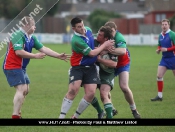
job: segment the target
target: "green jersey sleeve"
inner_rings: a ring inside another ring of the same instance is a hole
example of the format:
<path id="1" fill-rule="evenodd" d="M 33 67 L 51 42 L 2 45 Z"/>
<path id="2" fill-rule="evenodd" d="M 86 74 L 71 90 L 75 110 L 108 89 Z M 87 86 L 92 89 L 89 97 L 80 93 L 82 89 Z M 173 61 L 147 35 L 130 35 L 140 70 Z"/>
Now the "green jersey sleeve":
<path id="1" fill-rule="evenodd" d="M 43 46 L 43 44 L 39 42 L 40 41 L 36 38 L 37 37 L 33 35 L 32 38 L 33 36 L 34 42 L 34 48 L 37 50 L 41 49 Z"/>
<path id="2" fill-rule="evenodd" d="M 23 35 L 21 31 L 18 31 L 13 34 L 12 35 L 10 39 L 12 43 L 14 50 L 22 50 L 23 48 L 24 43 L 24 39 Z"/>
<path id="3" fill-rule="evenodd" d="M 161 33 L 158 38 L 158 46 L 160 46 L 160 40 L 159 42 L 160 39 Z"/>
<path id="4" fill-rule="evenodd" d="M 84 42 L 82 38 L 75 36 L 72 38 L 72 48 L 75 52 L 80 53 L 82 53 L 84 55 L 88 55 L 89 53 L 92 49 Z"/>
<path id="5" fill-rule="evenodd" d="M 174 45 L 175 45 L 175 32 L 171 31 L 170 30 L 169 36 L 170 34 L 170 38 Z"/>
<path id="6" fill-rule="evenodd" d="M 115 46 L 118 48 L 126 48 L 126 42 L 123 35 L 119 32 L 117 32 L 114 38 L 115 42 Z"/>

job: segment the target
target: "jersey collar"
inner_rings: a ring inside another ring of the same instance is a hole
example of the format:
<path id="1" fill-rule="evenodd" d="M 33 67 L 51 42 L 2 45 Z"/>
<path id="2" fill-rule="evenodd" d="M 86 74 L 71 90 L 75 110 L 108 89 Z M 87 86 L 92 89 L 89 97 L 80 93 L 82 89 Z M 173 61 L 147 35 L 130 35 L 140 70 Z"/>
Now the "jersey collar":
<path id="1" fill-rule="evenodd" d="M 79 36 L 82 37 L 80 36 L 87 38 L 87 37 L 74 31 L 75 35 Z M 85 32 L 86 34 L 87 30 L 85 27 Z"/>
<path id="2" fill-rule="evenodd" d="M 172 30 L 168 29 L 165 34 L 169 33 L 169 32 Z M 163 35 L 163 32 L 160 33 Z"/>

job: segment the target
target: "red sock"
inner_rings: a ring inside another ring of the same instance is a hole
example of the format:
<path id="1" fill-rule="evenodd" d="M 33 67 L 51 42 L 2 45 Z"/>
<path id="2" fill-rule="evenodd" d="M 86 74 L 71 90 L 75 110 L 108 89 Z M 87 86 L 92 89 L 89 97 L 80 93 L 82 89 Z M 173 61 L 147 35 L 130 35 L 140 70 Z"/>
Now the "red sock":
<path id="1" fill-rule="evenodd" d="M 158 92 L 162 92 L 163 90 L 163 81 L 157 81 Z"/>
<path id="2" fill-rule="evenodd" d="M 12 115 L 12 119 L 19 119 L 22 118 L 18 115 Z"/>

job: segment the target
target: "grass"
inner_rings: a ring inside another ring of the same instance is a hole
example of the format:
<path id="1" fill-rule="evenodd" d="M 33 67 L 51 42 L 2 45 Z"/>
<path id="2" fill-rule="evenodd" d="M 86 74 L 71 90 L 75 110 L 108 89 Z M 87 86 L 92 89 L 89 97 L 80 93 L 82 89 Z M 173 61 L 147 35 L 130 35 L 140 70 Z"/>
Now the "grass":
<path id="1" fill-rule="evenodd" d="M 164 77 L 164 94 L 163 92 L 164 100 L 161 102 L 151 102 L 150 98 L 157 96 L 156 79 L 157 67 L 161 57 L 162 56 L 155 53 L 156 47 L 146 46 L 128 46 L 131 53 L 131 63 L 130 80 L 129 84 L 132 91 L 134 95 L 134 99 L 136 103 L 139 112 L 143 118 L 175 118 L 175 102 L 174 89 L 175 81 L 173 83 L 174 77 L 171 71 L 167 71 L 166 75 Z M 68 70 L 70 66 L 69 62 L 66 62 L 49 57 L 44 58 L 46 59 L 40 60 L 31 60 L 31 61 L 27 69 L 28 74 L 31 82 L 30 87 L 30 91 L 23 105 L 22 110 L 22 114 L 23 118 L 58 118 L 61 106 L 62 100 L 66 93 L 68 89 Z M 53 132 L 58 131 L 63 132 L 67 132 L 71 131 L 75 132 L 79 132 L 83 131 L 88 132 L 92 131 L 97 132 L 105 131 L 112 132 L 116 131 L 121 132 L 165 132 L 174 132 L 175 128 L 174 126 L 150 126 L 117 126 L 86 126 L 88 127 L 80 126 L 48 126 L 29 126 L 22 126 L 24 127 L 16 126 L 14 127 L 0 126 L 0 132 L 7 132 L 11 131 L 16 132 L 44 132 L 42 131 Z M 0 76 L 1 81 L 0 88 L 0 102 L 1 106 L 0 111 L 0 118 L 11 118 L 12 108 L 12 102 L 15 91 L 14 88 L 10 88 L 1 69 Z M 115 79 L 115 86 L 111 93 L 112 93 L 112 97 L 113 103 L 119 112 L 119 114 L 113 118 L 133 118 L 128 105 L 124 98 L 123 94 L 118 85 L 118 78 Z M 73 103 L 73 104 L 66 117 L 70 118 L 75 111 L 81 98 L 83 97 L 84 93 L 83 88 L 81 88 L 78 94 Z M 58 52 L 62 52 L 71 53 L 71 49 L 70 45 L 65 44 L 61 45 L 45 45 Z M 79 118 L 97 118 L 97 113 L 93 107 L 89 106 L 83 113 Z M 0 59 L 0 64 L 2 65 L 4 59 Z M 99 99 L 99 91 L 97 91 L 96 95 Z"/>

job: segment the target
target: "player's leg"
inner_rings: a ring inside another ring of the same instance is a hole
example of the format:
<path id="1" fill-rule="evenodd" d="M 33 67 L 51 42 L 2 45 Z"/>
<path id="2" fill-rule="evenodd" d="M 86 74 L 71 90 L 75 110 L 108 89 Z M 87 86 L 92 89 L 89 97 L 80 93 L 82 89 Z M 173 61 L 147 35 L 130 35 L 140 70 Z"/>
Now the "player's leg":
<path id="1" fill-rule="evenodd" d="M 175 75 L 175 70 L 172 70 L 174 77 Z"/>
<path id="2" fill-rule="evenodd" d="M 158 95 L 154 98 L 151 99 L 151 101 L 162 101 L 163 93 L 162 95 L 163 89 L 163 77 L 167 70 L 168 69 L 164 66 L 158 66 L 157 75 L 157 85 Z"/>
<path id="3" fill-rule="evenodd" d="M 84 84 L 85 95 L 84 96 L 81 100 L 77 109 L 75 113 L 72 118 L 78 118 L 83 112 L 91 103 L 94 98 L 95 93 L 97 85 L 95 84 Z"/>
<path id="4" fill-rule="evenodd" d="M 82 81 L 82 76 L 83 72 L 82 74 L 81 70 L 79 70 L 79 67 L 75 68 L 76 67 L 72 67 L 71 69 L 70 67 L 69 74 L 69 86 L 68 91 L 63 99 L 61 108 L 61 112 L 60 113 L 59 118 L 65 118 L 65 117 L 67 113 L 71 107 L 73 102 L 73 100 L 76 96 L 77 95 L 81 85 Z"/>
<path id="5" fill-rule="evenodd" d="M 78 92 L 80 88 L 81 82 L 83 81 L 79 80 L 77 81 L 75 81 L 69 84 L 69 88 L 68 91 L 63 99 L 61 108 L 61 112 L 59 118 L 65 118 L 65 117 L 67 113 L 71 107 L 74 99 L 78 93 Z"/>
<path id="6" fill-rule="evenodd" d="M 105 114 L 99 103 L 98 99 L 95 97 L 94 98 L 91 103 L 91 104 L 96 110 L 98 114 L 96 115 L 98 115 L 98 119 L 102 119 L 105 115 Z M 99 70 L 100 72 L 99 66 L 96 65 L 97 73 L 99 77 Z M 101 81 L 98 85 L 97 83 L 97 87 L 99 90 L 100 87 Z"/>
<path id="7" fill-rule="evenodd" d="M 114 106 L 112 102 L 111 93 L 109 91 L 108 96 L 108 97 L 111 101 L 112 105 L 112 112 L 113 116 L 117 115 L 118 113 L 118 112 Z"/>
<path id="8" fill-rule="evenodd" d="M 28 75 L 25 70 L 23 70 L 25 82 L 27 85 L 27 91 L 25 92 L 24 99 L 22 105 L 23 105 L 25 98 L 29 92 L 29 88 L 30 80 L 28 76 Z M 22 117 L 22 112 L 20 108 L 19 115 L 22 119 L 21 115 Z"/>
<path id="9" fill-rule="evenodd" d="M 98 119 L 102 119 L 103 118 L 105 114 L 99 103 L 98 99 L 95 97 L 94 98 L 91 103 L 91 104 L 96 110 L 98 114 Z"/>
<path id="10" fill-rule="evenodd" d="M 5 73 L 8 82 L 11 87 L 15 87 L 16 91 L 15 96 L 14 94 L 13 105 L 13 109 L 12 118 L 16 118 L 16 119 L 18 118 L 19 120 L 20 116 L 19 115 L 22 104 L 24 100 L 24 98 L 26 95 L 28 91 L 27 88 L 28 88 L 27 86 L 30 82 L 28 76 L 26 78 L 26 71 L 25 71 L 21 69 L 13 69 L 11 70 L 4 70 L 4 75 Z"/>
<path id="11" fill-rule="evenodd" d="M 106 118 L 111 119 L 112 117 L 112 105 L 111 101 L 108 96 L 109 93 L 111 89 L 111 88 L 112 87 L 107 84 L 101 84 L 100 90 L 100 94 L 102 101 L 103 102 L 107 117 L 106 115 Z"/>
<path id="12" fill-rule="evenodd" d="M 97 84 L 100 84 L 100 82 L 96 67 L 94 66 L 90 66 L 88 67 L 84 67 L 83 70 L 83 78 L 82 83 L 84 87 L 85 93 L 84 97 L 81 100 L 75 114 L 74 114 L 72 118 L 78 118 L 81 113 L 89 106 L 94 98 L 97 86 Z"/>
<path id="13" fill-rule="evenodd" d="M 129 103 L 130 107 L 131 110 L 134 117 L 135 118 L 140 118 L 140 116 L 137 110 L 136 111 L 136 106 L 134 100 L 132 91 L 130 89 L 128 83 L 129 85 L 129 73 L 128 71 L 124 71 L 120 73 L 119 76 L 119 83 L 120 87 L 124 94 L 126 101 Z"/>
<path id="14" fill-rule="evenodd" d="M 24 99 L 27 93 L 28 89 L 27 84 L 23 84 L 15 86 L 16 92 L 14 96 L 13 103 L 13 112 L 12 117 L 13 119 L 18 118 L 19 119 L 20 118 L 19 114 L 23 103 L 24 101 Z"/>
<path id="15" fill-rule="evenodd" d="M 27 91 L 25 93 L 24 98 L 22 102 L 21 107 L 22 109 L 22 106 L 28 93 L 29 93 L 29 84 L 27 84 Z M 19 115 L 22 119 L 22 112 L 20 108 L 19 113 Z"/>

